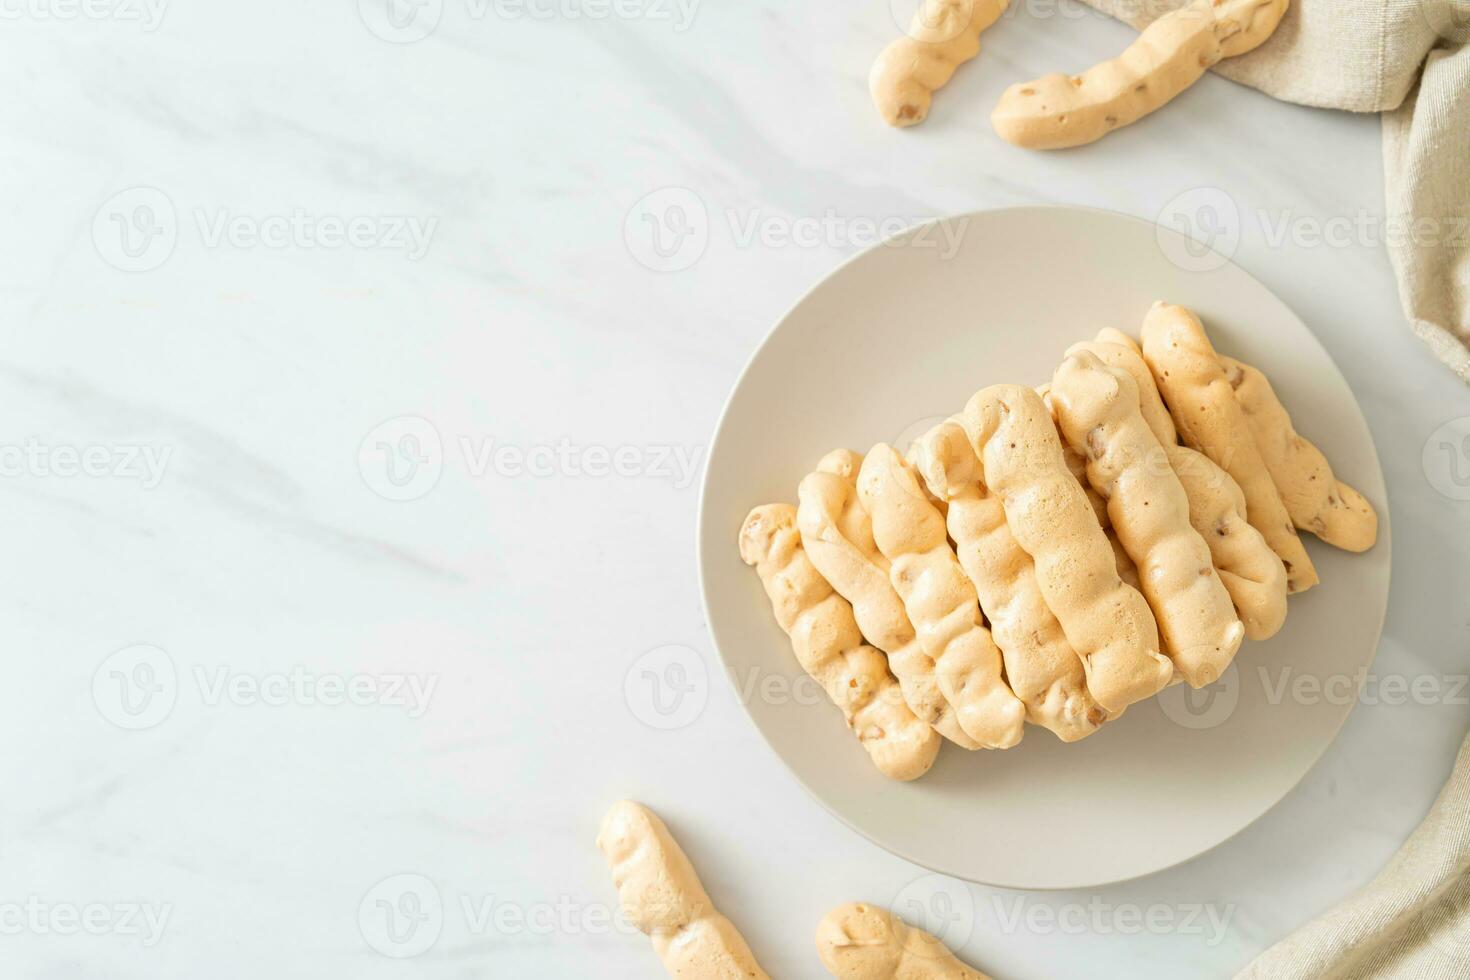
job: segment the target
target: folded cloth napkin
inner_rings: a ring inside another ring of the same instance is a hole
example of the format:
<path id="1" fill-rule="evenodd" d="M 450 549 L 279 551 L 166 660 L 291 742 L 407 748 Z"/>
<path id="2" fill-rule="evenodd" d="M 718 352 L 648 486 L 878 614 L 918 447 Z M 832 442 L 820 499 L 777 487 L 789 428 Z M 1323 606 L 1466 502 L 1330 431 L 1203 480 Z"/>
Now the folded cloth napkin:
<path id="1" fill-rule="evenodd" d="M 1470 383 L 1470 0 L 1293 0 L 1273 37 L 1251 53 L 1219 63 L 1213 71 L 1281 99 L 1315 107 L 1382 113 L 1386 205 L 1382 232 L 1399 285 L 1402 306 L 1416 334 L 1463 379 Z M 1090 5 L 1139 29 L 1188 0 L 1086 0 Z"/>
<path id="2" fill-rule="evenodd" d="M 1467 736 L 1451 776 L 1425 820 L 1377 877 L 1352 897 L 1270 948 L 1237 976 L 1235 980 L 1431 980 L 1470 977 L 1470 740 Z"/>

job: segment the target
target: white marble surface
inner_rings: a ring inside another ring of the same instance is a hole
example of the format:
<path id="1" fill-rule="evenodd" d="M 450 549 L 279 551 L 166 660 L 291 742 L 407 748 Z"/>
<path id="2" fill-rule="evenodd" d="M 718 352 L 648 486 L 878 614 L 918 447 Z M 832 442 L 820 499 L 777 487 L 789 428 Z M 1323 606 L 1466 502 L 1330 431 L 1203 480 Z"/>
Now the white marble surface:
<path id="1" fill-rule="evenodd" d="M 1166 873 L 1094 894 L 1019 894 L 932 880 L 840 827 L 792 782 L 746 720 L 705 633 L 692 554 L 699 464 L 727 389 L 774 318 L 882 223 L 1012 203 L 1075 202 L 1154 218 L 1185 190 L 1237 208 L 1238 258 L 1315 328 L 1363 402 L 1390 486 L 1397 568 L 1378 672 L 1411 678 L 1463 676 L 1470 656 L 1470 443 L 1459 443 L 1470 396 L 1404 326 L 1385 252 L 1358 230 L 1332 245 L 1309 241 L 1311 223 L 1382 215 L 1378 121 L 1287 106 L 1211 76 L 1167 112 L 1085 151 L 1039 157 L 1005 147 L 987 128 L 988 104 L 1006 82 L 1098 59 L 1122 46 L 1128 31 L 1076 7 L 1035 4 L 1000 23 L 921 129 L 896 134 L 877 123 L 863 84 L 869 58 L 895 31 L 886 4 L 710 4 L 430 1 L 388 25 L 381 0 L 226 5 L 29 0 L 3 7 L 3 351 L 0 356 L 6 682 L 0 689 L 0 962 L 8 978 L 649 977 L 660 973 L 646 942 L 606 923 L 614 892 L 591 838 L 607 803 L 631 795 L 662 810 L 773 976 L 818 977 L 810 929 L 837 900 L 949 892 L 969 934 L 963 953 L 1002 979 L 1068 976 L 1218 977 L 1370 877 L 1426 811 L 1470 718 L 1462 691 L 1421 704 L 1363 703 L 1307 780 L 1266 818 L 1214 852 Z M 688 269 L 656 273 L 639 200 L 669 186 L 692 192 L 708 213 L 708 247 Z M 639 687 L 649 652 L 669 645 L 700 687 L 676 731 L 650 728 Z M 417 931 L 385 925 L 405 886 L 425 893 Z M 1156 905 L 1175 925 L 1139 930 L 1132 917 Z"/>

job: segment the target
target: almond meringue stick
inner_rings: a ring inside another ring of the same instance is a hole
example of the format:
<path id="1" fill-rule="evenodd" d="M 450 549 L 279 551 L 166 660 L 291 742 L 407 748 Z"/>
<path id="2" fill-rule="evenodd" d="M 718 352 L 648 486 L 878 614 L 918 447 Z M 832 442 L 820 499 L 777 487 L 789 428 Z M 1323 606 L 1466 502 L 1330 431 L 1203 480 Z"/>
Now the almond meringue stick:
<path id="1" fill-rule="evenodd" d="M 923 930 L 909 926 L 886 910 L 865 903 L 850 903 L 831 910 L 818 925 L 815 938 L 818 954 L 829 973 L 841 980 L 991 980 L 987 975 L 960 962 L 940 940 Z"/>
<path id="2" fill-rule="evenodd" d="M 1156 302 L 1147 313 L 1142 328 L 1142 352 L 1184 443 L 1208 456 L 1238 483 L 1247 503 L 1247 518 L 1284 562 L 1289 594 L 1305 591 L 1318 583 L 1317 573 L 1296 531 L 1223 369 L 1199 319 L 1185 307 Z"/>
<path id="3" fill-rule="evenodd" d="M 888 663 L 913 713 L 951 741 L 969 750 L 981 747 L 959 725 L 953 709 L 940 690 L 933 660 L 925 653 L 901 601 L 890 581 L 888 560 L 880 553 L 873 538 L 871 521 L 858 498 L 856 479 L 863 458 L 850 450 L 836 450 L 827 454 L 800 484 L 797 521 L 804 549 L 815 567 L 852 606 L 855 619 L 865 639 L 888 656 Z"/>
<path id="4" fill-rule="evenodd" d="M 1125 371 L 1107 366 L 1088 350 L 1069 354 L 1052 378 L 1051 401 L 1057 423 L 1072 449 L 1085 455 L 1087 480 L 1107 502 L 1108 514 L 1126 551 L 1138 566 L 1142 590 L 1155 615 L 1167 653 L 1190 686 L 1201 687 L 1214 682 L 1229 665 L 1244 638 L 1244 628 L 1235 613 L 1231 599 L 1214 568 L 1208 546 L 1189 521 L 1188 497 L 1141 413 L 1137 385 Z"/>
<path id="5" fill-rule="evenodd" d="M 979 461 L 961 424 L 947 420 L 915 441 L 915 464 L 931 492 L 950 503 L 945 520 L 961 566 L 974 585 L 993 637 L 1002 652 L 1008 685 L 1026 707 L 1028 721 L 1046 728 L 1069 743 L 1093 733 L 1108 717 L 1088 692 L 1081 661 L 1039 592 L 1033 560 L 1011 534 L 1001 500 L 985 486 Z"/>
<path id="6" fill-rule="evenodd" d="M 1007 88 L 990 116 L 995 131 L 1008 142 L 1030 149 L 1059 149 L 1090 143 L 1155 111 L 1189 88 L 1220 60 L 1253 50 L 1274 32 L 1287 6 L 1287 0 L 1196 0 L 1153 21 L 1121 55 L 1076 75 L 1055 73 Z"/>
<path id="7" fill-rule="evenodd" d="M 739 534 L 740 555 L 746 563 L 755 566 L 782 629 L 788 633 L 797 660 L 842 711 L 847 723 L 882 774 L 905 782 L 922 776 L 932 766 L 941 741 L 935 730 L 912 714 L 880 651 L 864 644 L 851 607 L 819 574 L 804 551 L 796 525 L 796 509 L 786 504 L 767 504 L 750 511 Z"/>
<path id="8" fill-rule="evenodd" d="M 1316 446 L 1295 431 L 1289 415 L 1262 372 L 1231 357 L 1219 357 L 1263 459 L 1296 528 L 1310 532 L 1331 545 L 1353 552 L 1367 551 L 1376 542 L 1377 514 L 1361 493 L 1336 478 L 1325 456 Z"/>
<path id="9" fill-rule="evenodd" d="M 716 980 L 769 980 L 735 926 L 715 908 L 686 855 L 656 815 L 638 803 L 624 800 L 614 804 L 605 816 L 596 842 L 609 864 L 623 917 L 649 936 L 670 977 Z"/>
<path id="10" fill-rule="evenodd" d="M 1002 749 L 1015 745 L 1022 737 L 1025 708 L 1005 684 L 1001 655 L 987 629 L 982 625 L 976 592 L 948 543 L 944 516 L 928 498 L 911 467 L 892 447 L 879 442 L 865 457 L 858 478 L 859 498 L 871 517 L 875 542 L 890 564 L 890 581 L 903 602 L 925 650 L 934 661 L 941 691 L 954 707 L 963 730 L 984 747 Z"/>
<path id="11" fill-rule="evenodd" d="M 979 35 L 996 21 L 1007 7 L 1008 0 L 923 0 L 904 36 L 893 41 L 881 52 L 870 70 L 869 85 L 873 100 L 883 119 L 891 125 L 901 127 L 915 125 L 927 116 L 934 92 L 948 82 L 959 65 L 975 57 L 979 51 Z"/>
<path id="12" fill-rule="evenodd" d="M 1288 614 L 1285 567 L 1257 529 L 1248 524 L 1243 493 L 1233 478 L 1202 453 L 1177 444 L 1177 430 L 1135 341 L 1119 331 L 1104 327 L 1095 341 L 1074 345 L 1067 354 L 1087 349 L 1108 365 L 1126 371 L 1136 382 L 1143 418 L 1165 450 L 1169 463 L 1188 496 L 1191 524 L 1209 546 L 1212 562 L 1231 599 L 1250 639 L 1264 640 L 1278 632 Z"/>
<path id="13" fill-rule="evenodd" d="M 1105 709 L 1114 714 L 1164 688 L 1173 676 L 1173 664 L 1159 651 L 1157 624 L 1143 596 L 1119 580 L 1109 542 L 1077 481 L 1067 469 L 1056 428 L 1042 398 L 1032 389 L 1016 385 L 996 385 L 978 392 L 965 408 L 964 426 L 981 463 L 987 484 L 1003 501 L 1008 524 L 1018 543 L 1032 556 L 1041 593 L 1083 663 L 1092 697 Z"/>

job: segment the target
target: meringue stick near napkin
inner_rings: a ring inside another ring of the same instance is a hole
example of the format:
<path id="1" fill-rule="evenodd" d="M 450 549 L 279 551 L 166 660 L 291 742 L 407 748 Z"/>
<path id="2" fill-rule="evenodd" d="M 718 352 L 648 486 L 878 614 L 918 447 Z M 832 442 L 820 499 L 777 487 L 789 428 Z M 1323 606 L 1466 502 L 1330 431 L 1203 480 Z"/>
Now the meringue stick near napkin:
<path id="1" fill-rule="evenodd" d="M 1398 282 L 1401 303 L 1412 328 L 1440 360 L 1470 384 L 1470 5 L 1464 0 L 1292 0 L 1273 35 L 1253 51 L 1220 61 L 1211 71 L 1279 99 L 1313 107 L 1382 114 L 1385 187 L 1384 241 Z M 1090 5 L 1140 30 L 1184 4 L 1186 0 L 1085 0 Z"/>

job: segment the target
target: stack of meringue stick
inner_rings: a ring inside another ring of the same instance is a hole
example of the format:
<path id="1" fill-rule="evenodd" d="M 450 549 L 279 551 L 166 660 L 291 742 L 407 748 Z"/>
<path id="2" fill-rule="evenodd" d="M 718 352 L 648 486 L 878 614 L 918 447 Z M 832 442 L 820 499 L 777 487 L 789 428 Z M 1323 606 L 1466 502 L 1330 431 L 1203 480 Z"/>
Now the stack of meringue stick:
<path id="1" fill-rule="evenodd" d="M 1289 596 L 1317 585 L 1318 575 L 1297 531 L 1352 552 L 1368 550 L 1376 539 L 1377 515 L 1360 493 L 1336 479 L 1321 452 L 1296 431 L 1268 381 L 1257 369 L 1215 352 L 1199 320 L 1189 309 L 1160 302 L 1144 317 L 1140 344 L 1112 328 L 1070 348 L 1049 384 L 1039 389 L 1005 384 L 984 388 L 955 416 L 918 438 L 906 454 L 882 442 L 862 456 L 847 450 L 831 451 L 798 486 L 798 506 L 777 502 L 752 509 L 739 531 L 739 555 L 755 568 L 800 665 L 825 690 L 878 770 L 894 780 L 913 780 L 929 770 L 944 739 L 968 750 L 1012 748 L 1029 721 L 1068 743 L 1085 737 L 1175 681 L 1201 688 L 1219 679 L 1246 638 L 1264 640 L 1282 628 Z"/>
<path id="2" fill-rule="evenodd" d="M 605 816 L 596 842 L 611 870 L 623 917 L 648 935 L 669 976 L 681 980 L 770 980 L 733 923 L 716 909 L 689 860 L 657 815 L 636 802 L 620 801 Z M 990 980 L 986 975 L 959 962 L 937 938 L 874 906 L 851 902 L 831 910 L 817 928 L 816 943 L 819 956 L 831 975 L 848 980 Z"/>

